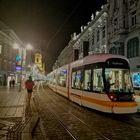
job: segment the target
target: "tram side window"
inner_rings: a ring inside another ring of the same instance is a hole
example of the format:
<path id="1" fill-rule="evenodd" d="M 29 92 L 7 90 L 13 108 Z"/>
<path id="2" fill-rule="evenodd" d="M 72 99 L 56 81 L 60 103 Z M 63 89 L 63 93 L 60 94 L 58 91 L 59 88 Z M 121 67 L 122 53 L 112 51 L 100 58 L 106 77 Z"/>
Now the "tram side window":
<path id="1" fill-rule="evenodd" d="M 91 91 L 91 69 L 89 70 L 85 70 L 84 73 L 84 90 Z"/>
<path id="2" fill-rule="evenodd" d="M 76 72 L 72 72 L 72 88 L 76 88 L 75 84 Z"/>
<path id="3" fill-rule="evenodd" d="M 52 76 L 52 84 L 55 85 L 56 83 L 56 77 L 54 73 Z"/>
<path id="4" fill-rule="evenodd" d="M 56 84 L 59 85 L 60 85 L 60 73 L 58 72 L 56 76 Z"/>
<path id="5" fill-rule="evenodd" d="M 102 73 L 102 69 L 94 69 L 93 72 L 93 91 L 102 92 L 103 90 L 103 82 Z"/>
<path id="6" fill-rule="evenodd" d="M 59 86 L 64 87 L 66 87 L 67 74 L 67 70 L 63 69 L 65 70 L 61 70 L 59 76 L 59 80 L 58 83 L 59 81 Z"/>
<path id="7" fill-rule="evenodd" d="M 82 78 L 82 74 L 81 70 L 79 70 L 77 71 L 72 73 L 72 88 L 78 89 L 82 89 L 83 87 Z"/>

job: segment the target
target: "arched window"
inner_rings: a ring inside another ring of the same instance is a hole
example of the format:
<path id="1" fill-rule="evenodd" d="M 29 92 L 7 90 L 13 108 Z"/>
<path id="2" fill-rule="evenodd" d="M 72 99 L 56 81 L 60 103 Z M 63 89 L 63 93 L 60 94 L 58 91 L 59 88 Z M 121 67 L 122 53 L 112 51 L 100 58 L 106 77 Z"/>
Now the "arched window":
<path id="1" fill-rule="evenodd" d="M 121 47 L 112 47 L 109 51 L 110 54 L 113 54 L 124 55 L 124 45 L 119 46 Z"/>
<path id="2" fill-rule="evenodd" d="M 139 40 L 136 36 L 135 38 L 133 38 L 129 40 L 128 39 L 127 48 L 127 57 L 130 58 L 139 56 Z"/>
<path id="3" fill-rule="evenodd" d="M 117 54 L 117 50 L 116 47 L 112 47 L 109 51 L 110 54 Z"/>

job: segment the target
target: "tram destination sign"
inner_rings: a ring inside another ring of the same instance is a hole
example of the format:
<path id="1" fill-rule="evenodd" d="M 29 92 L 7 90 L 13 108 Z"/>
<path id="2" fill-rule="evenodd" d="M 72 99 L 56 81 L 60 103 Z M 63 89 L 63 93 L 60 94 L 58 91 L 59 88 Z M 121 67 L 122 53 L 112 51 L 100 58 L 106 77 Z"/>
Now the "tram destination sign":
<path id="1" fill-rule="evenodd" d="M 114 58 L 107 60 L 106 65 L 108 67 L 117 67 L 124 68 L 128 68 L 128 62 L 124 59 L 117 58 Z"/>

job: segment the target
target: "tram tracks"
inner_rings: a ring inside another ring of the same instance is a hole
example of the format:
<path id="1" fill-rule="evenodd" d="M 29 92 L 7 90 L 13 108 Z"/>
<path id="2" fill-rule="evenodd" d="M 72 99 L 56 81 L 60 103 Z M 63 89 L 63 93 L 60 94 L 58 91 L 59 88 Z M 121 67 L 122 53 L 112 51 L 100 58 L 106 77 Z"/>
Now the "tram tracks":
<path id="1" fill-rule="evenodd" d="M 95 129 L 91 128 L 88 124 L 72 113 L 68 112 L 69 111 L 65 109 L 60 106 L 60 109 L 62 109 L 63 110 L 58 110 L 56 109 L 58 106 L 55 101 L 48 96 L 49 99 L 51 103 L 51 106 L 50 103 L 40 102 L 41 101 L 39 98 L 39 102 L 43 105 L 47 107 L 47 109 L 43 111 L 42 118 L 47 118 L 52 122 L 51 125 L 55 124 L 57 127 L 56 121 L 61 127 L 61 131 L 66 131 L 64 135 L 62 132 L 61 133 L 58 137 L 56 130 L 54 130 L 58 127 L 54 128 L 53 127 L 53 132 L 56 132 L 56 139 L 59 139 L 59 137 L 61 137 L 60 140 L 63 136 L 63 139 L 71 139 L 77 140 L 78 139 L 88 139 L 92 140 L 96 139 L 103 140 L 111 140 L 104 135 Z M 45 128 L 47 125 L 46 131 L 46 137 L 51 137 L 52 140 L 52 135 L 49 134 L 52 132 L 49 132 L 49 123 L 46 123 L 46 125 L 44 124 Z M 48 121 L 44 119 L 44 122 L 46 122 Z M 49 103 L 50 107 L 48 107 L 47 103 L 48 105 Z M 70 136 L 66 136 L 67 134 Z M 38 106 L 40 105 L 37 106 L 40 108 L 42 108 Z M 48 130 L 49 133 L 47 133 Z M 53 136 L 54 138 L 54 133 Z M 51 117 L 51 121 L 50 119 Z M 43 129 L 45 129 L 44 127 Z M 64 137 L 65 134 L 65 137 L 65 138 Z"/>
<path id="2" fill-rule="evenodd" d="M 125 139 L 134 139 L 139 140 L 140 138 L 139 134 L 140 132 L 139 127 L 131 124 L 130 121 L 133 117 L 137 117 L 135 115 L 129 116 L 131 119 L 125 122 L 125 118 L 121 120 L 121 116 L 120 114 L 120 118 L 114 117 L 110 114 L 103 113 L 82 107 L 64 98 L 50 90 L 48 90 L 43 93 L 40 94 L 37 98 L 39 105 L 37 103 L 37 107 L 38 107 L 42 125 L 42 131 L 44 134 L 44 138 L 48 140 L 49 139 L 61 139 L 65 140 L 74 139 L 68 134 L 67 129 L 76 139 L 81 140 L 87 139 L 92 140 L 97 139 L 102 140 L 102 139 L 106 140 Z M 126 117 L 128 117 L 127 114 Z"/>
<path id="3" fill-rule="evenodd" d="M 40 104 L 36 104 L 37 106 L 37 108 L 40 114 L 40 123 L 42 134 L 45 140 L 47 139 L 47 140 L 49 139 L 54 140 L 52 139 L 56 140 L 61 139 L 73 140 L 77 140 L 69 130 L 63 123 L 55 113 L 54 115 L 54 112 L 49 109 L 45 110 L 47 109 L 43 110 L 45 109 L 42 110 L 42 106 L 41 108 Z M 36 103 L 38 103 L 37 101 Z"/>

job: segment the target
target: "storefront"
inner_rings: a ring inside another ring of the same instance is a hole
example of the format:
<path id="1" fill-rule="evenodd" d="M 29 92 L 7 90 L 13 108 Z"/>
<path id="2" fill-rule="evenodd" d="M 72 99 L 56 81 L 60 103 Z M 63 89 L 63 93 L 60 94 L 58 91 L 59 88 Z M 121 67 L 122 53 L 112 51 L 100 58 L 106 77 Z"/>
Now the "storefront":
<path id="1" fill-rule="evenodd" d="M 13 80 L 13 78 L 16 82 L 16 76 L 14 72 L 8 72 L 7 79 L 7 86 L 9 86 L 10 79 L 11 80 Z"/>
<path id="2" fill-rule="evenodd" d="M 0 71 L 0 86 L 6 86 L 7 84 L 7 73 L 5 72 Z"/>
<path id="3" fill-rule="evenodd" d="M 135 92 L 136 95 L 140 95 L 140 72 L 133 72 L 131 73 L 132 77 L 132 81 Z"/>

